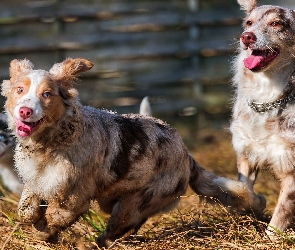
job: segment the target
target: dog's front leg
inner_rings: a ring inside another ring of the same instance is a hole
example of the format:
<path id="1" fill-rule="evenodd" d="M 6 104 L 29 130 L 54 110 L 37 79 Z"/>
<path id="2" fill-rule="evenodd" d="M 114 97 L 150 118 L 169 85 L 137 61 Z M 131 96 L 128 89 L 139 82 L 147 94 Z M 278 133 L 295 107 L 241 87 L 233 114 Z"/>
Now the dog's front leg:
<path id="1" fill-rule="evenodd" d="M 250 166 L 248 161 L 244 155 L 243 154 L 239 154 L 237 158 L 237 166 L 239 174 L 238 179 L 240 181 L 247 184 L 248 188 L 252 191 L 253 191 L 253 187 L 258 173 L 258 169 L 254 168 Z"/>
<path id="2" fill-rule="evenodd" d="M 36 237 L 40 240 L 49 241 L 57 241 L 57 235 L 59 231 L 69 226 L 80 217 L 80 215 L 87 211 L 90 205 L 90 199 L 86 200 L 78 196 L 72 195 L 72 196 L 62 201 L 53 200 L 49 200 L 47 208 L 44 217 L 36 222 L 33 226 L 34 233 Z"/>
<path id="3" fill-rule="evenodd" d="M 248 188 L 252 193 L 252 194 L 249 199 L 252 199 L 252 201 L 248 200 L 248 202 L 253 205 L 251 205 L 251 211 L 255 212 L 256 213 L 260 213 L 265 209 L 266 205 L 266 201 L 264 197 L 262 195 L 258 194 L 258 195 L 254 193 L 253 187 L 257 177 L 258 173 L 258 168 L 254 167 L 251 166 L 246 158 L 243 154 L 239 155 L 238 154 L 237 166 L 239 174 L 238 179 L 240 181 L 246 184 Z"/>
<path id="4" fill-rule="evenodd" d="M 41 201 L 39 197 L 32 192 L 31 192 L 29 186 L 25 185 L 19 202 L 18 205 L 18 214 L 22 221 L 29 223 L 33 223 L 37 222 L 44 212 L 44 209 L 39 205 L 41 205 Z"/>
<path id="5" fill-rule="evenodd" d="M 281 179 L 281 188 L 277 205 L 276 205 L 272 218 L 266 231 L 270 238 L 275 238 L 275 233 L 279 233 L 285 230 L 286 228 L 291 222 L 295 213 L 295 176 L 291 172 L 290 175 L 286 176 L 285 177 Z"/>

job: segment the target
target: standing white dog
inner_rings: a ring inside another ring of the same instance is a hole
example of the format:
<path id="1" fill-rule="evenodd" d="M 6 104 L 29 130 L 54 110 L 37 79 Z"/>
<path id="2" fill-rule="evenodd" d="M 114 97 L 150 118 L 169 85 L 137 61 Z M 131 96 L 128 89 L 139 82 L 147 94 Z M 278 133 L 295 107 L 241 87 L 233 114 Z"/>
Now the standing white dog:
<path id="1" fill-rule="evenodd" d="M 235 73 L 233 81 L 236 88 L 236 98 L 233 111 L 233 117 L 231 127 L 233 146 L 236 151 L 238 160 L 237 164 L 239 173 L 239 180 L 246 183 L 252 190 L 258 171 L 263 167 L 268 167 L 281 182 L 281 189 L 278 201 L 268 228 L 267 233 L 272 236 L 274 231 L 284 231 L 295 215 L 295 83 L 294 79 L 295 61 L 295 11 L 277 6 L 264 6 L 256 7 L 256 0 L 237 0 L 246 13 L 246 17 L 244 21 L 244 31 L 240 38 L 240 52 L 234 63 Z"/>

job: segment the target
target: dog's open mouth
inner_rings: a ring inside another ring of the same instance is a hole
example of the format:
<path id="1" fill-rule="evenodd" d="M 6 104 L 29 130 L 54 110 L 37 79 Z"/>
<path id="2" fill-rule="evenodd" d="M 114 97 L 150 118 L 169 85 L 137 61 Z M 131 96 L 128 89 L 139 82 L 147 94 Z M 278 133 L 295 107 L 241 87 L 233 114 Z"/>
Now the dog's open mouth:
<path id="1" fill-rule="evenodd" d="M 272 49 L 258 50 L 253 50 L 251 55 L 248 58 L 244 59 L 244 66 L 252 71 L 259 71 L 266 67 L 267 66 L 278 56 L 280 52 L 279 49 L 275 48 L 270 48 Z"/>
<path id="2" fill-rule="evenodd" d="M 18 136 L 22 137 L 26 137 L 31 135 L 34 131 L 38 129 L 38 128 L 41 124 L 43 121 L 43 119 L 41 119 L 35 122 L 29 122 L 21 121 L 17 119 L 15 119 L 16 127 L 16 131 Z"/>

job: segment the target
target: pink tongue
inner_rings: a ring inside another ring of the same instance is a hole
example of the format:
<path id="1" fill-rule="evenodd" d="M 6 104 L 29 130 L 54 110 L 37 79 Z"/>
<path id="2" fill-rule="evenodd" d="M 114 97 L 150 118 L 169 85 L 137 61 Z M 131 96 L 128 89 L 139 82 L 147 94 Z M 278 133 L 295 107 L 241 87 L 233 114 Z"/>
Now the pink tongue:
<path id="1" fill-rule="evenodd" d="M 264 59 L 264 57 L 263 56 L 259 56 L 251 55 L 247 58 L 243 60 L 245 67 L 251 70 L 259 66 Z"/>
<path id="2" fill-rule="evenodd" d="M 32 131 L 32 127 L 22 122 L 23 121 L 16 120 L 17 132 L 17 134 L 21 137 L 29 136 L 30 135 Z"/>

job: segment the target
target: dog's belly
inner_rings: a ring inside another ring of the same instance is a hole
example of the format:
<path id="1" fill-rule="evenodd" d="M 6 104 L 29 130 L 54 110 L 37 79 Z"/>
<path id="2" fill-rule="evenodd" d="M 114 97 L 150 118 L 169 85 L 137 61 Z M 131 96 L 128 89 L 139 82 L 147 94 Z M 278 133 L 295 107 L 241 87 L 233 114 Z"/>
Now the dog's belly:
<path id="1" fill-rule="evenodd" d="M 262 123 L 253 125 L 253 123 L 248 123 L 244 121 L 234 121 L 231 126 L 231 130 L 233 135 L 232 142 L 233 142 L 233 146 L 238 155 L 244 155 L 252 167 L 256 166 L 260 168 L 264 167 L 268 167 L 272 169 L 276 173 L 279 178 L 281 174 L 286 174 L 294 171 L 295 159 L 294 144 L 289 142 L 280 132 L 265 129 L 265 124 Z"/>

